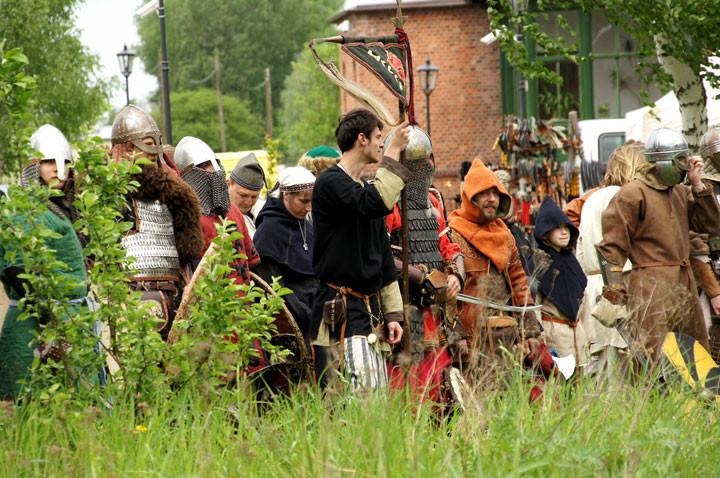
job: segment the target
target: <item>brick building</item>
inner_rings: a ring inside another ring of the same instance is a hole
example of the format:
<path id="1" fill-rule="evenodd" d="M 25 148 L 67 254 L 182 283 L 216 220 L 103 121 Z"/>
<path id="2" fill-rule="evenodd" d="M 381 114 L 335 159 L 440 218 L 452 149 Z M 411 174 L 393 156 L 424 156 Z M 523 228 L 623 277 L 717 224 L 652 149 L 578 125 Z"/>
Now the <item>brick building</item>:
<path id="1" fill-rule="evenodd" d="M 459 169 L 462 161 L 470 161 L 477 156 L 486 159 L 490 156 L 499 158 L 499 154 L 491 151 L 501 120 L 500 56 L 497 44 L 485 45 L 479 41 L 489 31 L 487 14 L 482 4 L 461 0 L 412 1 L 404 0 L 402 12 L 410 18 L 404 27 L 410 39 L 415 71 L 429 58 L 440 69 L 435 91 L 430 95 L 431 131 L 436 161 L 435 185 L 443 192 L 448 210 L 457 208 L 453 198 L 459 195 Z M 360 1 L 347 1 L 345 9 L 332 19 L 339 24 L 342 33 L 348 35 L 390 35 L 394 28 L 390 18 L 395 16 L 395 1 Z M 393 109 L 397 101 L 367 70 L 344 54 L 340 54 L 339 69 L 350 81 L 364 86 Z M 426 97 L 420 88 L 418 78 L 415 72 L 415 113 L 420 127 L 426 129 Z M 342 92 L 342 111 L 346 112 L 358 106 L 357 100 Z"/>
<path id="2" fill-rule="evenodd" d="M 443 192 L 449 210 L 458 207 L 452 199 L 459 195 L 459 170 L 461 162 L 478 157 L 489 163 L 500 161 L 500 152 L 491 150 L 502 123 L 503 114 L 521 115 L 518 87 L 519 75 L 505 59 L 497 42 L 486 44 L 480 38 L 490 33 L 486 2 L 482 0 L 403 0 L 403 13 L 410 18 L 405 26 L 411 42 L 416 82 L 415 97 L 416 118 L 421 128 L 426 128 L 426 97 L 419 87 L 417 70 L 428 58 L 440 69 L 436 88 L 430 97 L 431 131 L 437 164 L 435 183 Z M 591 61 L 575 64 L 554 56 L 546 56 L 535 48 L 529 48 L 529 60 L 539 60 L 563 77 L 564 85 L 552 85 L 536 79 L 527 80 L 527 116 L 564 123 L 570 110 L 577 110 L 580 119 L 621 118 L 629 111 L 642 106 L 640 91 L 646 89 L 651 100 L 658 100 L 662 94 L 652 85 L 643 84 L 635 69 L 637 62 L 636 41 L 620 28 L 609 24 L 601 11 L 586 12 L 577 8 L 549 12 L 547 19 L 538 17 L 540 31 L 572 41 L 565 31 L 558 29 L 558 17 L 562 17 L 576 33 L 580 54 L 594 54 Z M 342 11 L 332 18 L 341 34 L 375 36 L 391 34 L 394 28 L 390 20 L 395 14 L 396 0 L 346 0 Z M 389 92 L 360 65 L 341 53 L 340 70 L 349 79 L 366 87 L 390 105 L 397 104 Z M 344 113 L 358 105 L 354 99 L 342 93 L 342 108 Z"/>

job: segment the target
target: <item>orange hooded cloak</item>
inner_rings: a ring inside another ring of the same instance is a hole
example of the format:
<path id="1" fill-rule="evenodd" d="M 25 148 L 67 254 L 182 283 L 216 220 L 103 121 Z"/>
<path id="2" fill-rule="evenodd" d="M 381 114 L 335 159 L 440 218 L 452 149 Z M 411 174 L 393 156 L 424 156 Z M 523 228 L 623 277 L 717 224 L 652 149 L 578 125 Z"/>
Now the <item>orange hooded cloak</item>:
<path id="1" fill-rule="evenodd" d="M 456 234 L 455 238 L 460 247 L 465 260 L 466 278 L 464 293 L 477 297 L 487 288 L 482 285 L 482 277 L 491 274 L 502 275 L 509 288 L 513 305 L 522 306 L 534 304 L 528 285 L 527 278 L 522 266 L 519 253 L 511 232 L 500 218 L 505 216 L 509 210 L 511 198 L 497 178 L 480 160 L 475 159 L 466 177 L 462 192 L 462 206 L 449 216 L 449 225 Z M 476 195 L 495 186 L 501 195 L 496 219 L 485 221 L 479 208 L 471 200 Z M 470 304 L 463 304 L 460 313 L 460 317 L 472 342 L 476 333 L 476 325 L 478 314 L 477 306 Z M 533 336 L 540 332 L 533 320 L 525 322 L 526 335 Z"/>

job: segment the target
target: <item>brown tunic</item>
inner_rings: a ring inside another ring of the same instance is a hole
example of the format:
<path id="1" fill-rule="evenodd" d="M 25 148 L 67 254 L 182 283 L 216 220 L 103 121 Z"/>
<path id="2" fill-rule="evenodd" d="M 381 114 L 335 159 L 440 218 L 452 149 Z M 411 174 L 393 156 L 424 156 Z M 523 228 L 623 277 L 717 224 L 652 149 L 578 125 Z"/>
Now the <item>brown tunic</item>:
<path id="1" fill-rule="evenodd" d="M 708 348 L 708 337 L 692 273 L 689 264 L 690 243 L 689 230 L 708 232 L 717 230 L 720 225 L 720 210 L 710 187 L 696 192 L 683 184 L 664 189 L 649 186 L 646 179 L 637 179 L 622 187 L 602 214 L 603 241 L 599 245 L 600 251 L 606 259 L 616 264 L 624 264 L 628 258 L 633 265 L 629 281 L 630 313 L 638 327 L 637 331 L 631 331 L 652 354 L 658 357 L 665 335 L 671 330 L 695 337 L 704 347 Z M 658 266 L 657 263 L 682 262 L 683 265 Z"/>

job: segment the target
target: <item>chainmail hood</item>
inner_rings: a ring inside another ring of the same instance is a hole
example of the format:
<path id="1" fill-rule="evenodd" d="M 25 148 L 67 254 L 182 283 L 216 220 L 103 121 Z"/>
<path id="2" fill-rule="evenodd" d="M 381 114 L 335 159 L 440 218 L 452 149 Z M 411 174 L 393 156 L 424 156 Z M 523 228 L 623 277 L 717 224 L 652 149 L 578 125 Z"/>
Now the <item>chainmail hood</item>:
<path id="1" fill-rule="evenodd" d="M 182 179 L 190 185 L 197 195 L 199 199 L 202 212 L 204 216 L 219 215 L 226 215 L 230 208 L 230 201 L 229 192 L 224 169 L 219 165 L 220 170 L 214 171 L 207 171 L 197 167 L 193 167 L 181 177 Z"/>

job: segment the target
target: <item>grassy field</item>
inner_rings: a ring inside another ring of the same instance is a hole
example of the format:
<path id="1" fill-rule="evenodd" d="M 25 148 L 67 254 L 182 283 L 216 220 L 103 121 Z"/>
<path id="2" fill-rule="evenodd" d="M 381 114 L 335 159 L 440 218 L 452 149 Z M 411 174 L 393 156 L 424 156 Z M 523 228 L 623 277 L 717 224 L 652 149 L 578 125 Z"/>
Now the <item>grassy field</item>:
<path id="1" fill-rule="evenodd" d="M 188 392 L 179 392 L 171 398 L 138 403 L 128 399 L 117 399 L 111 412 L 91 407 L 82 409 L 67 401 L 38 401 L 19 406 L 6 405 L 0 412 L 0 475 L 5 476 L 179 476 L 409 476 L 414 478 L 441 476 L 714 476 L 718 474 L 720 431 L 716 420 L 717 404 L 697 401 L 691 393 L 677 387 L 675 392 L 639 387 L 610 391 L 589 381 L 573 385 L 550 385 L 542 403 L 528 404 L 528 386 L 515 371 L 501 392 L 478 391 L 467 412 L 439 421 L 427 406 L 415 411 L 400 394 L 390 398 L 374 396 L 351 400 L 332 393 L 323 397 L 308 389 L 277 400 L 271 405 L 254 403 L 240 390 L 206 399 Z"/>

